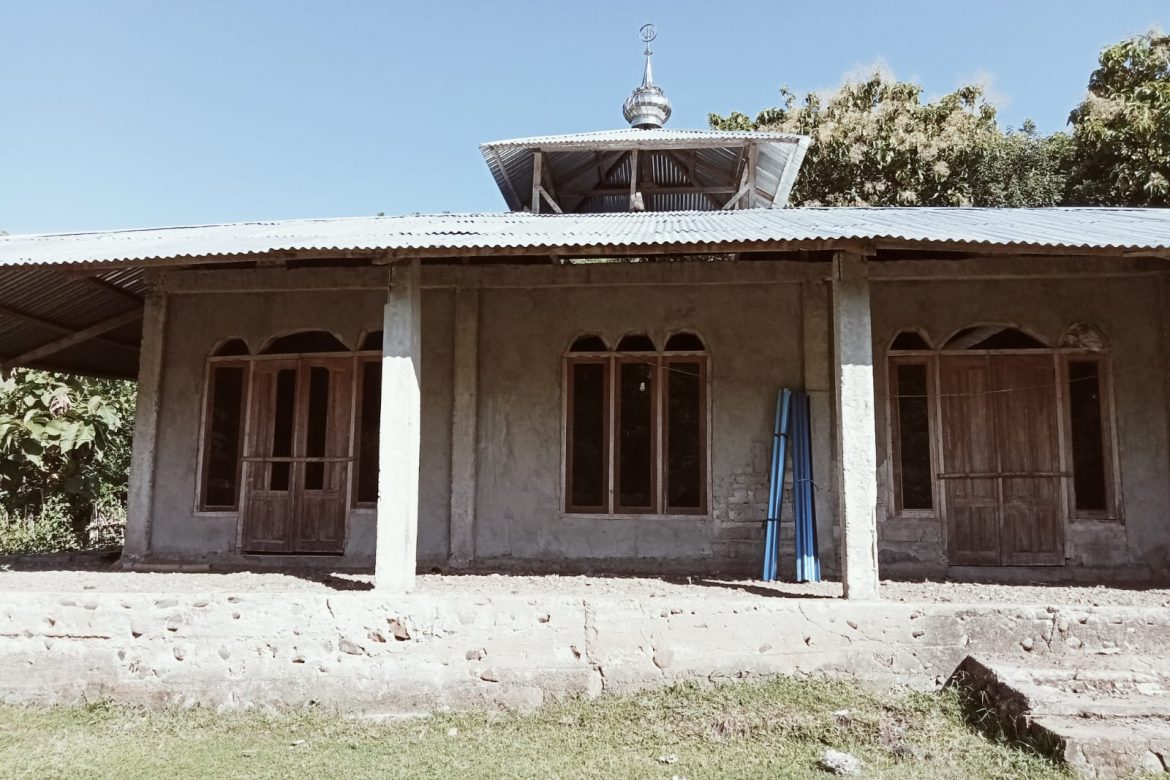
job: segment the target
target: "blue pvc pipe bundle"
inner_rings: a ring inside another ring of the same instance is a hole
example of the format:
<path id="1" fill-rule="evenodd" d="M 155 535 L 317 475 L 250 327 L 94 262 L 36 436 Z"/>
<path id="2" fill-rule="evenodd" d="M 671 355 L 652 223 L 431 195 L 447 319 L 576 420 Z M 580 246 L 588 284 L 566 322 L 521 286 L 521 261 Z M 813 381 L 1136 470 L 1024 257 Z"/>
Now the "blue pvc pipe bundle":
<path id="1" fill-rule="evenodd" d="M 816 582 L 821 580 L 817 534 L 812 466 L 810 402 L 807 393 L 800 391 L 794 393 L 792 401 L 793 497 L 795 520 L 795 557 L 797 582 Z"/>
<path id="2" fill-rule="evenodd" d="M 767 518 L 765 522 L 765 535 L 764 558 L 762 577 L 763 581 L 774 581 L 777 577 L 779 545 L 779 528 L 787 454 L 787 438 L 788 434 L 791 391 L 786 388 L 778 392 L 774 424 L 774 432 Z"/>
<path id="3" fill-rule="evenodd" d="M 768 510 L 765 526 L 764 558 L 762 576 L 763 581 L 774 581 L 778 578 L 779 535 L 786 465 L 790 447 L 793 466 L 793 501 L 794 507 L 796 578 L 798 582 L 819 581 L 821 577 L 817 539 L 812 470 L 810 405 L 807 393 L 784 388 L 778 393 L 774 427 Z"/>

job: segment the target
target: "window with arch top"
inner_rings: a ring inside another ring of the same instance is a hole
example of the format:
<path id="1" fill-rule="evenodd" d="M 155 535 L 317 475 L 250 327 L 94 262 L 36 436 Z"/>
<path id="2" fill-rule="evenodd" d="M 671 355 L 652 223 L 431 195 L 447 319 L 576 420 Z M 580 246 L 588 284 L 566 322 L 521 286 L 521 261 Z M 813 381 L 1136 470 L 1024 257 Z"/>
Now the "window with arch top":
<path id="1" fill-rule="evenodd" d="M 602 337 L 590 333 L 576 338 L 565 357 L 566 385 L 565 510 L 574 513 L 623 514 L 698 514 L 707 512 L 708 455 L 707 450 L 707 351 L 699 335 L 683 331 L 667 338 L 661 349 L 647 333 L 624 334 L 612 350 Z"/>

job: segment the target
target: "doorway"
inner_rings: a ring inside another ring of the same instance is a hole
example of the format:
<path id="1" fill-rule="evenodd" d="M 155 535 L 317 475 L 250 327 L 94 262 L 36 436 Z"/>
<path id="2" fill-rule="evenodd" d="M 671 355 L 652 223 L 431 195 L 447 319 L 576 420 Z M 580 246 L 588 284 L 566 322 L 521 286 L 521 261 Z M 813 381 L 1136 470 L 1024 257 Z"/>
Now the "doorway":
<path id="1" fill-rule="evenodd" d="M 349 357 L 318 356 L 256 360 L 253 371 L 249 419 L 250 425 L 244 448 L 245 487 L 242 522 L 242 548 L 245 553 L 342 554 L 344 547 L 350 476 L 354 458 L 351 439 L 354 360 Z"/>
<path id="2" fill-rule="evenodd" d="M 1059 565 L 1064 563 L 1063 484 L 1067 475 L 1062 467 L 1059 425 L 1058 363 L 1052 354 L 988 354 L 939 356 L 939 389 L 941 413 L 941 482 L 947 521 L 948 559 L 954 565 Z"/>

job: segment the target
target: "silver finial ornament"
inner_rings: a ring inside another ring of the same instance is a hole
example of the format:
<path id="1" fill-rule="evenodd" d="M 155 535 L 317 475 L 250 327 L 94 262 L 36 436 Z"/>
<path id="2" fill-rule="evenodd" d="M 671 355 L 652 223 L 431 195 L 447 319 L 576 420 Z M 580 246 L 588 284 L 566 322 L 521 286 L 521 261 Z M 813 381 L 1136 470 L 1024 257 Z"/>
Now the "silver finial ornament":
<path id="1" fill-rule="evenodd" d="M 640 129 L 660 129 L 669 118 L 671 113 L 671 106 L 662 89 L 653 83 L 650 42 L 657 38 L 657 30 L 654 24 L 646 24 L 639 29 L 639 37 L 645 44 L 644 54 L 646 58 L 642 84 L 626 99 L 623 108 L 623 115 L 632 127 Z"/>
<path id="2" fill-rule="evenodd" d="M 649 48 L 649 43 L 653 41 L 657 36 L 657 31 L 655 25 L 651 23 L 649 23 L 642 26 L 639 31 L 639 38 L 647 45 L 646 50 L 647 55 L 652 53 Z"/>

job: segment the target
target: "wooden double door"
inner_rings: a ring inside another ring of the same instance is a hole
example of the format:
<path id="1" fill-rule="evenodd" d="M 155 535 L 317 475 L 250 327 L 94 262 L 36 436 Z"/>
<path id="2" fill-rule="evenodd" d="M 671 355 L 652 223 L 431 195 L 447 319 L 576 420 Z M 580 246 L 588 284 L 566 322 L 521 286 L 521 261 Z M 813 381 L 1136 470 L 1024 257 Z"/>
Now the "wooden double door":
<path id="1" fill-rule="evenodd" d="M 245 472 L 242 521 L 242 547 L 245 552 L 297 554 L 341 554 L 344 547 L 352 453 L 353 359 L 349 358 L 307 357 L 256 361 L 253 373 L 248 432 L 244 454 Z"/>
<path id="2" fill-rule="evenodd" d="M 956 565 L 1056 565 L 1064 563 L 1064 474 L 1061 465 L 1057 365 L 1052 355 L 944 355 L 939 358 L 939 390 L 941 410 L 941 483 L 947 521 L 949 562 Z"/>

